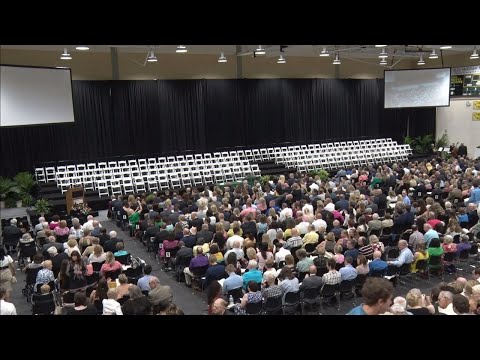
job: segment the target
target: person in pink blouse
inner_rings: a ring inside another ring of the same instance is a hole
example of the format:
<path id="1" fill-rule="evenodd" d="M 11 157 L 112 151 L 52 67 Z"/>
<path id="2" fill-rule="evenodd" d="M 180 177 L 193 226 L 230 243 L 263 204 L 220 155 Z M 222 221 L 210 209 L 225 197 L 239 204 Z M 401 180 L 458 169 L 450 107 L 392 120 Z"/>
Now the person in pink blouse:
<path id="1" fill-rule="evenodd" d="M 122 269 L 122 265 L 120 262 L 116 261 L 112 252 L 107 252 L 105 258 L 106 256 L 106 260 L 105 262 L 102 266 L 100 270 L 100 276 L 102 277 L 104 276 L 106 272 L 113 272 Z"/>
<path id="2" fill-rule="evenodd" d="M 62 236 L 69 235 L 70 231 L 71 230 L 67 227 L 67 223 L 65 220 L 61 220 L 58 224 L 54 229 L 54 234 L 57 236 Z"/>

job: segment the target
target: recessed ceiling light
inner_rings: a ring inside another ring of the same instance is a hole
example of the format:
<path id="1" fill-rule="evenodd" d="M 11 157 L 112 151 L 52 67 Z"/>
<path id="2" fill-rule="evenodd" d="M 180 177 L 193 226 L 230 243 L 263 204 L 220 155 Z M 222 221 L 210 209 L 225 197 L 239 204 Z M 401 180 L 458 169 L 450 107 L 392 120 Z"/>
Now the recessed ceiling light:
<path id="1" fill-rule="evenodd" d="M 380 47 L 385 47 L 388 45 L 375 45 L 375 47 L 382 48 Z"/>
<path id="2" fill-rule="evenodd" d="M 444 46 L 440 46 L 440 49 L 445 50 L 446 49 L 450 49 L 453 47 L 450 45 L 446 45 Z"/>
<path id="3" fill-rule="evenodd" d="M 80 45 L 82 46 L 76 46 L 76 50 L 85 51 L 90 49 L 89 47 L 85 45 Z"/>

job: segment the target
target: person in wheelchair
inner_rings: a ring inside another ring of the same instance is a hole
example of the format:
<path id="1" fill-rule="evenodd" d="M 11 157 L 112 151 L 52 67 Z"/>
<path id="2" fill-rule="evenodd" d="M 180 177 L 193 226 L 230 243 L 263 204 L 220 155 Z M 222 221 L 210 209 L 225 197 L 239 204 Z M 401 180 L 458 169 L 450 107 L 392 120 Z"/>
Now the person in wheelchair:
<path id="1" fill-rule="evenodd" d="M 17 245 L 18 252 L 17 256 L 20 269 L 23 269 L 31 260 L 36 253 L 37 249 L 35 240 L 31 237 L 30 233 L 24 233 L 20 239 Z"/>
<path id="2" fill-rule="evenodd" d="M 36 290 L 38 285 L 43 284 L 55 283 L 55 279 L 54 274 L 52 270 L 52 261 L 50 260 L 45 260 L 43 263 L 43 269 L 42 269 L 37 273 L 36 282 L 34 286 L 35 291 Z"/>

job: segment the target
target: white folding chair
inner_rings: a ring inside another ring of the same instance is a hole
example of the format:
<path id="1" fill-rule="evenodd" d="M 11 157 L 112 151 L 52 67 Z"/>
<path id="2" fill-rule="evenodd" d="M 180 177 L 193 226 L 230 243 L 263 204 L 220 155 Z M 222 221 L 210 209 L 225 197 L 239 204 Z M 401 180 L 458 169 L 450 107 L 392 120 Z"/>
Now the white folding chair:
<path id="1" fill-rule="evenodd" d="M 35 168 L 35 177 L 37 182 L 41 182 L 46 183 L 45 169 L 43 167 L 41 168 Z"/>

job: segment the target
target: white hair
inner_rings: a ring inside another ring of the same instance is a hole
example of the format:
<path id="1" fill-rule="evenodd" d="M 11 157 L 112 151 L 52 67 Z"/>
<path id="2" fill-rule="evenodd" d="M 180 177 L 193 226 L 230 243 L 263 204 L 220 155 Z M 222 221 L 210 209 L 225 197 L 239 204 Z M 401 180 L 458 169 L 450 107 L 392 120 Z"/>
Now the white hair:
<path id="1" fill-rule="evenodd" d="M 117 234 L 117 232 L 115 231 L 110 231 L 109 236 L 112 238 L 116 238 Z"/>

